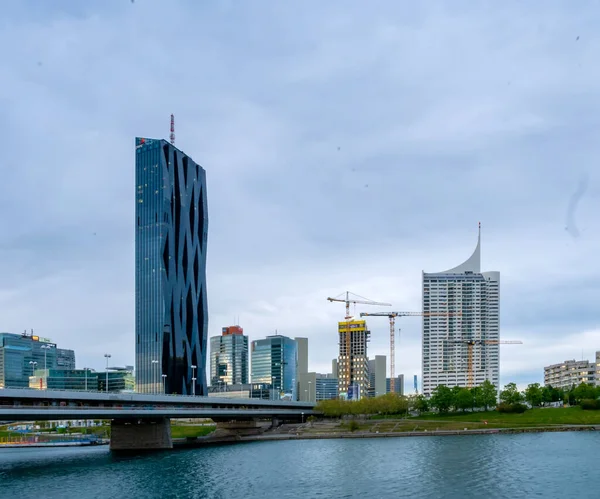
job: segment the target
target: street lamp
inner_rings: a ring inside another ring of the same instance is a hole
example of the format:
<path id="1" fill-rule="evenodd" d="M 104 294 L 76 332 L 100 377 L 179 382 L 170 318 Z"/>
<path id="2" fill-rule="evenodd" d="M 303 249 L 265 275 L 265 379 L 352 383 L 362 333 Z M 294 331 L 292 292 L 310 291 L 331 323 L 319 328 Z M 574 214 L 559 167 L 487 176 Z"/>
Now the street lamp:
<path id="1" fill-rule="evenodd" d="M 152 376 L 152 380 L 153 392 L 151 393 L 155 393 L 157 392 L 156 383 L 156 378 L 155 373 L 158 373 L 158 365 L 159 361 L 157 360 L 153 360 L 151 361 L 152 365 L 152 371 L 151 369 Z"/>
<path id="2" fill-rule="evenodd" d="M 195 383 L 196 379 L 195 375 L 195 371 L 197 367 L 196 365 L 191 365 L 192 373 L 192 395 L 195 396 Z"/>
<path id="3" fill-rule="evenodd" d="M 312 401 L 311 398 L 312 397 L 311 393 L 311 389 L 312 381 L 308 381 L 308 397 L 307 402 L 311 402 Z"/>
<path id="4" fill-rule="evenodd" d="M 37 364 L 37 362 L 35 361 L 29 361 L 29 363 L 32 367 L 32 376 L 34 376 L 35 368 Z"/>
<path id="5" fill-rule="evenodd" d="M 47 389 L 48 380 L 47 367 L 47 350 L 53 347 L 50 345 L 42 345 L 40 348 L 44 350 L 44 373 L 45 377 L 46 389 Z"/>
<path id="6" fill-rule="evenodd" d="M 165 381 L 167 377 L 167 375 L 166 374 L 162 374 L 163 393 L 164 395 L 165 393 Z"/>
<path id="7" fill-rule="evenodd" d="M 85 385 L 84 390 L 87 391 L 88 389 L 87 381 L 87 377 L 88 369 L 90 368 L 84 367 L 85 383 Z"/>
<path id="8" fill-rule="evenodd" d="M 108 368 L 109 358 L 111 358 L 111 354 L 106 353 L 104 356 L 106 359 L 106 383 L 105 390 L 107 394 L 108 392 L 108 382 L 109 384 Z"/>

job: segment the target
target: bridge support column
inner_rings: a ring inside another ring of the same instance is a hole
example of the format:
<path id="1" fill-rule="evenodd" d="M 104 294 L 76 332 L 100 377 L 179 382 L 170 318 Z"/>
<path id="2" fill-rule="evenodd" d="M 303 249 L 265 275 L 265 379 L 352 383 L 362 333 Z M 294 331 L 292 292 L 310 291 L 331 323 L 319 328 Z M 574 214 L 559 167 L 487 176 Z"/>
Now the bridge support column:
<path id="1" fill-rule="evenodd" d="M 156 419 L 119 419 L 111 421 L 111 427 L 110 450 L 117 451 L 150 450 L 170 449 L 173 448 L 171 433 L 170 419 L 166 418 L 160 418 Z"/>
<path id="2" fill-rule="evenodd" d="M 280 420 L 276 417 L 273 417 L 272 420 L 271 424 L 271 428 L 276 428 L 280 426 L 281 424 Z"/>

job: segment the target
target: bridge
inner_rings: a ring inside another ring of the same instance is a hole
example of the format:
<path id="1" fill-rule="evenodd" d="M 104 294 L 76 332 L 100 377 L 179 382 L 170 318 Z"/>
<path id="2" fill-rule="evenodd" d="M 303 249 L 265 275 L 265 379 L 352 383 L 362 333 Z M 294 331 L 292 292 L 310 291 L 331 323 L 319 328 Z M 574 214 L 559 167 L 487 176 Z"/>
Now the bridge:
<path id="1" fill-rule="evenodd" d="M 68 420 L 103 419 L 111 421 L 111 450 L 172 449 L 170 420 L 180 418 L 210 418 L 223 428 L 234 428 L 250 430 L 257 427 L 259 421 L 270 420 L 273 427 L 283 422 L 297 422 L 313 414 L 313 403 L 255 399 L 229 399 L 217 397 L 208 397 L 154 394 L 112 393 L 25 389 L 0 389 L 0 421 Z"/>

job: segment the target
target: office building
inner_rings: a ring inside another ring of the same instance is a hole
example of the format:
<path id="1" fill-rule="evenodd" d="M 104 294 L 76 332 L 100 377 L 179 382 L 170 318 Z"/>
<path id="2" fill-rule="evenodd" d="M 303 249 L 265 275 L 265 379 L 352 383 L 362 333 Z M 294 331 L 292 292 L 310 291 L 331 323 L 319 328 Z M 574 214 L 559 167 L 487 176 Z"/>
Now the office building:
<path id="1" fill-rule="evenodd" d="M 293 339 L 296 341 L 298 348 L 298 374 L 304 374 L 308 373 L 308 338 L 297 337 Z"/>
<path id="2" fill-rule="evenodd" d="M 396 377 L 394 385 L 394 392 L 402 396 L 404 395 L 404 376 L 405 375 L 401 374 Z M 386 378 L 386 393 L 390 393 L 391 391 L 391 380 L 390 378 Z"/>
<path id="3" fill-rule="evenodd" d="M 561 363 L 544 367 L 544 384 L 560 389 L 567 390 L 582 383 L 598 385 L 598 375 L 600 373 L 597 369 L 600 362 L 600 352 L 596 352 L 596 361 L 580 360 L 582 361 L 571 360 L 567 360 Z"/>
<path id="4" fill-rule="evenodd" d="M 50 369 L 36 369 L 34 375 L 29 377 L 29 388 L 43 390 L 70 390 L 93 391 L 98 391 L 98 381 L 99 373 L 89 369 L 57 369 L 54 368 Z"/>
<path id="5" fill-rule="evenodd" d="M 386 386 L 386 356 L 380 355 L 376 355 L 374 359 L 368 360 L 369 379 L 368 394 L 369 397 L 376 397 L 387 393 Z"/>
<path id="6" fill-rule="evenodd" d="M 248 383 L 240 384 L 230 384 L 220 383 L 216 385 L 212 385 L 208 387 L 208 397 L 234 398 L 251 398 L 252 392 L 252 385 Z"/>
<path id="7" fill-rule="evenodd" d="M 315 403 L 323 400 L 338 399 L 338 379 L 331 374 L 324 374 L 312 372 L 299 375 L 299 387 L 298 400 L 304 402 L 310 402 Z"/>
<path id="8" fill-rule="evenodd" d="M 135 315 L 136 330 L 135 334 L 137 390 L 143 393 L 155 393 L 164 391 L 168 393 L 207 395 L 206 377 L 208 313 L 207 308 L 206 270 L 207 232 L 208 225 L 205 170 L 188 156 L 164 140 L 136 138 L 136 167 L 135 272 L 136 278 Z"/>
<path id="9" fill-rule="evenodd" d="M 211 385 L 219 385 L 223 384 L 230 385 L 249 384 L 248 343 L 248 337 L 243 334 L 243 329 L 238 325 L 235 326 L 223 327 L 221 336 L 215 336 L 210 338 L 210 375 Z"/>
<path id="10" fill-rule="evenodd" d="M 298 348 L 298 357 L 297 384 L 297 390 L 296 392 L 299 400 L 301 399 L 303 391 L 300 390 L 304 390 L 300 386 L 301 379 L 308 373 L 308 338 L 297 337 L 293 339 L 297 342 Z"/>
<path id="11" fill-rule="evenodd" d="M 480 272 L 480 253 L 481 239 L 479 230 L 478 241 L 474 252 L 467 260 L 458 266 L 447 271 L 434 273 L 423 273 L 422 370 L 422 389 L 425 396 L 430 396 L 433 390 L 439 385 L 466 387 L 477 386 L 488 380 L 498 388 L 499 384 L 499 344 L 484 344 L 488 339 L 498 342 L 500 338 L 499 321 L 500 272 Z M 472 347 L 471 366 L 468 351 Z M 471 347 L 467 344 L 474 341 L 475 345 Z"/>
<path id="12" fill-rule="evenodd" d="M 297 394 L 298 348 L 296 340 L 277 334 L 263 339 L 253 341 L 251 345 L 251 372 L 252 384 L 270 384 L 280 397 L 291 396 L 292 400 L 296 400 Z"/>
<path id="13" fill-rule="evenodd" d="M 105 392 L 117 392 L 121 393 L 126 392 L 134 392 L 136 387 L 135 377 L 131 366 L 127 366 L 125 367 L 112 367 L 103 372 L 98 372 L 98 391 Z M 164 390 L 160 390 L 155 393 L 168 393 L 166 390 L 166 382 L 163 386 Z"/>
<path id="14" fill-rule="evenodd" d="M 24 334 L 0 333 L 0 388 L 25 388 L 30 386 L 29 378 L 34 375 L 36 369 L 56 369 L 64 367 L 70 369 L 75 367 L 75 354 L 72 350 L 58 349 L 56 344 L 47 338 L 40 337 L 31 333 L 24 332 Z"/>
<path id="15" fill-rule="evenodd" d="M 339 340 L 338 373 L 338 379 L 339 393 L 340 397 L 348 399 L 357 399 L 367 395 L 369 383 L 369 376 L 367 352 L 367 344 L 369 340 L 370 333 L 365 320 L 349 320 L 338 323 Z"/>

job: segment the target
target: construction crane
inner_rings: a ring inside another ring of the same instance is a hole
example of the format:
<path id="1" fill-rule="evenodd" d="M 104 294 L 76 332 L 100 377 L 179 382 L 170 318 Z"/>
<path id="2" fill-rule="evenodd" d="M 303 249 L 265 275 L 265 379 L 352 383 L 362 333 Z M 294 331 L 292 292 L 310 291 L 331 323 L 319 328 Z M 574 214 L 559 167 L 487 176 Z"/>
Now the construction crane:
<path id="1" fill-rule="evenodd" d="M 467 384 L 468 388 L 472 388 L 474 384 L 473 355 L 473 350 L 475 345 L 488 345 L 511 344 L 522 344 L 522 341 L 518 340 L 509 340 L 505 341 L 497 340 L 487 340 L 467 339 L 462 340 L 449 340 L 450 343 L 461 344 L 467 345 Z"/>
<path id="2" fill-rule="evenodd" d="M 351 379 L 351 345 L 350 320 L 352 317 L 350 314 L 350 304 L 374 305 L 379 306 L 391 306 L 391 303 L 378 302 L 374 301 L 347 291 L 346 290 L 345 295 L 341 294 L 336 297 L 328 297 L 327 300 L 331 302 L 340 302 L 345 303 L 346 312 L 345 319 L 347 321 L 346 336 L 346 351 L 347 357 L 345 365 L 345 378 L 347 381 L 347 388 L 350 389 Z M 351 298 L 351 294 L 359 299 Z"/>
<path id="3" fill-rule="evenodd" d="M 388 317 L 390 324 L 390 392 L 395 393 L 395 321 L 396 317 L 417 316 L 441 316 L 462 315 L 461 312 L 454 313 L 434 312 L 377 312 L 375 313 L 361 313 L 360 317 L 369 316 L 375 316 Z"/>

